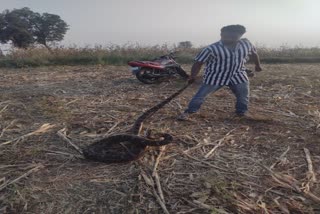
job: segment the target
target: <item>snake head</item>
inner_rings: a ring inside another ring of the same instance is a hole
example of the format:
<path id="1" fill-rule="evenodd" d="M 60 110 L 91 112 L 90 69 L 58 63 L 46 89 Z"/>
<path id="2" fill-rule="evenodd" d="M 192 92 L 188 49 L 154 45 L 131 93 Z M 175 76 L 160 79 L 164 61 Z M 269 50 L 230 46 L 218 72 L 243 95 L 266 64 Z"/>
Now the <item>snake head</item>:
<path id="1" fill-rule="evenodd" d="M 157 134 L 156 133 L 156 138 L 146 139 L 144 142 L 145 145 L 150 146 L 161 146 L 166 145 L 172 142 L 173 139 L 172 135 L 164 133 L 165 134 L 159 134 L 161 133 Z"/>
<path id="2" fill-rule="evenodd" d="M 152 130 L 151 129 L 147 129 L 145 132 L 144 136 L 147 138 L 152 138 Z"/>

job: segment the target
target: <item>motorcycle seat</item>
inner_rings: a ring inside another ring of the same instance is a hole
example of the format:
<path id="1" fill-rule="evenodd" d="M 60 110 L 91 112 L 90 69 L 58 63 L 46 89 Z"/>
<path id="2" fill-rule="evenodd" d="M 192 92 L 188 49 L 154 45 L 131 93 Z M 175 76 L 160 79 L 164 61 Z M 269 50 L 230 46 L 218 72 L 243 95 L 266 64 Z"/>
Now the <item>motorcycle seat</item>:
<path id="1" fill-rule="evenodd" d="M 165 65 L 158 62 L 148 61 L 133 61 L 135 62 L 130 62 L 129 65 L 134 66 L 144 66 L 148 67 L 148 66 L 156 68 L 161 69 L 165 68 Z"/>

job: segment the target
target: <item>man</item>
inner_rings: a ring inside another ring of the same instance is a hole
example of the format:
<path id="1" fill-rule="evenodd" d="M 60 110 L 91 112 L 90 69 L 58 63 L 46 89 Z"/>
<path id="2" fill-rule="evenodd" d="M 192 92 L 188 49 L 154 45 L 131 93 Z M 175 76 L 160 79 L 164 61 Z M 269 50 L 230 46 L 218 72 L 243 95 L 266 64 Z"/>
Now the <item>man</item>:
<path id="1" fill-rule="evenodd" d="M 222 28 L 221 31 L 221 40 L 206 47 L 196 56 L 195 61 L 192 67 L 189 79 L 189 83 L 193 83 L 196 77 L 200 71 L 203 64 L 206 64 L 205 71 L 202 84 L 198 91 L 192 99 L 184 113 L 177 118 L 180 120 L 186 120 L 191 114 L 195 113 L 199 110 L 207 95 L 218 90 L 224 86 L 228 86 L 237 98 L 236 105 L 236 116 L 245 116 L 248 110 L 249 94 L 249 80 L 245 71 L 244 64 L 249 58 L 255 62 L 255 71 L 262 71 L 258 54 L 255 48 L 248 39 L 241 39 L 242 36 L 246 31 L 245 27 L 241 25 L 230 25 Z"/>

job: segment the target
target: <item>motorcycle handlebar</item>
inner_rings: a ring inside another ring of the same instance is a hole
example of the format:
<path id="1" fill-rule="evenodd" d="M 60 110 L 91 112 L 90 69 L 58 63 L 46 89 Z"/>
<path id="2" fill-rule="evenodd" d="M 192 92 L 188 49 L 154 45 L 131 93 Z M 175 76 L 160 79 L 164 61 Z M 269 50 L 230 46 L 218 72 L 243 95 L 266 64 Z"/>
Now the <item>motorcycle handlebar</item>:
<path id="1" fill-rule="evenodd" d="M 174 55 L 178 52 L 170 52 L 169 54 L 163 55 L 159 57 L 155 58 L 157 59 L 168 58 L 168 57 L 174 59 L 178 58 L 175 56 Z"/>

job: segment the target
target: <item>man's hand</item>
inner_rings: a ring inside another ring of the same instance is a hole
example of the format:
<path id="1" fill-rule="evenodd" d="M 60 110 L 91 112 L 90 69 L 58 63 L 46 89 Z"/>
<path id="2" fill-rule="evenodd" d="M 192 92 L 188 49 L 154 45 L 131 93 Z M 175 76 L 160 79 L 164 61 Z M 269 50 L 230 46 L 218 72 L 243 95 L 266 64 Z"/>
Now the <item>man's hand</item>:
<path id="1" fill-rule="evenodd" d="M 251 59 L 254 63 L 255 65 L 255 71 L 258 72 L 262 71 L 262 70 L 259 57 L 257 53 L 252 53 L 250 56 L 250 61 Z"/>
<path id="2" fill-rule="evenodd" d="M 254 72 L 252 70 L 246 69 L 245 72 L 246 72 L 248 77 L 254 77 Z"/>
<path id="3" fill-rule="evenodd" d="M 192 67 L 191 72 L 191 74 L 188 79 L 188 84 L 191 84 L 195 82 L 195 79 L 198 74 L 200 71 L 203 64 L 202 62 L 195 62 Z"/>
<path id="4" fill-rule="evenodd" d="M 195 82 L 195 77 L 189 76 L 188 80 L 188 84 L 191 84 Z"/>
<path id="5" fill-rule="evenodd" d="M 261 66 L 260 65 L 256 65 L 255 68 L 256 73 L 257 72 L 261 72 L 262 70 Z"/>

